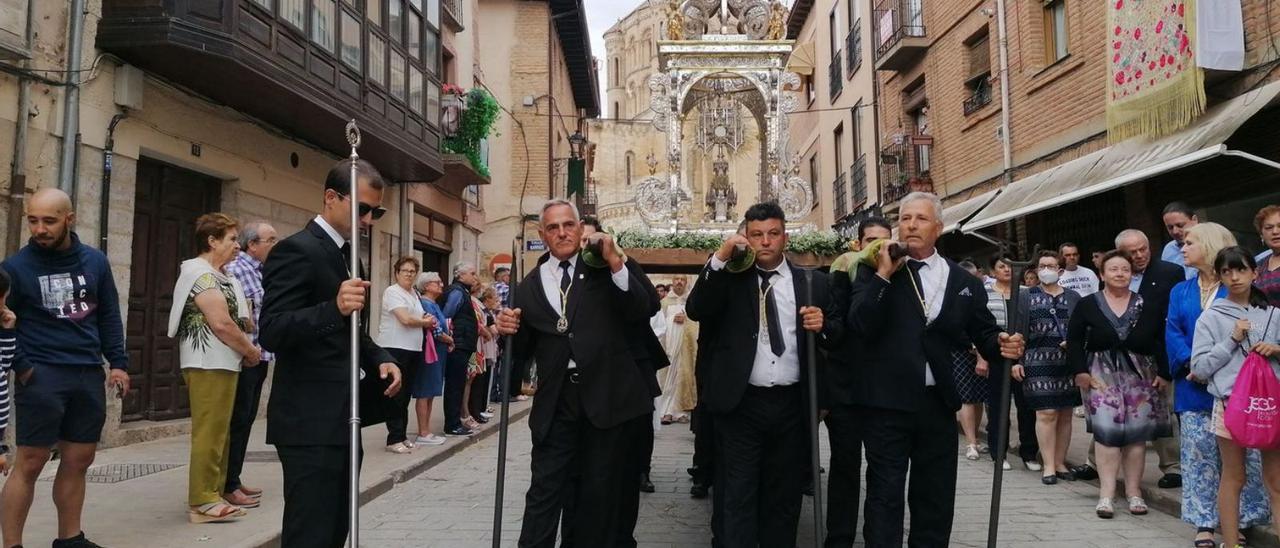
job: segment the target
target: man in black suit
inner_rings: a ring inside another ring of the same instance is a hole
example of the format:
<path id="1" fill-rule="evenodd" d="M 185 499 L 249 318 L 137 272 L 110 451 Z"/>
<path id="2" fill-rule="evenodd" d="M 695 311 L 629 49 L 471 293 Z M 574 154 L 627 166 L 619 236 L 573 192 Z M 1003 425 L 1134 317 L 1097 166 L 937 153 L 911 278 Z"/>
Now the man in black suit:
<path id="1" fill-rule="evenodd" d="M 649 480 L 649 467 L 654 446 L 654 426 L 652 420 L 644 421 L 633 421 L 635 432 L 626 436 L 637 445 L 632 449 L 620 449 L 619 454 L 634 456 L 635 460 L 631 464 L 640 480 L 635 491 L 625 491 L 625 498 L 621 493 L 622 505 L 619 511 L 623 518 L 618 528 L 617 547 L 635 547 L 634 531 L 639 505 L 639 491 L 654 493 L 655 487 Z M 629 322 L 629 333 L 626 339 L 632 356 L 652 398 L 662 395 L 655 372 L 670 365 L 665 352 L 649 323 L 645 322 Z M 574 548 L 573 528 L 576 523 L 576 487 L 579 480 L 578 474 L 572 473 L 564 491 L 564 498 L 561 522 L 561 548 Z M 658 291 L 638 263 L 627 258 L 626 267 L 631 277 L 630 283 L 645 291 L 656 307 L 660 302 Z M 603 231 L 597 219 L 585 215 L 580 222 L 583 228 L 582 242 L 585 246 L 594 233 Z"/>
<path id="2" fill-rule="evenodd" d="M 597 234 L 607 268 L 590 268 L 579 259 L 582 229 L 576 208 L 565 200 L 550 200 L 542 208 L 539 233 L 549 249 L 512 297 L 515 308 L 502 311 L 497 322 L 501 334 L 514 335 L 515 361 L 536 360 L 540 383 L 529 420 L 533 436 L 530 488 L 527 493 L 519 547 L 552 547 L 565 498 L 564 487 L 576 476 L 575 514 L 570 527 L 574 546 L 611 548 L 626 543 L 624 528 L 636 519 L 621 493 L 638 496 L 634 441 L 640 422 L 650 420 L 654 402 L 645 376 L 652 376 L 652 365 L 642 372 L 627 341 L 634 325 L 647 321 L 658 309 L 652 288 L 635 282 L 621 253 L 608 234 Z"/>
<path id="3" fill-rule="evenodd" d="M 1152 310 L 1159 318 L 1167 318 L 1170 297 L 1173 287 L 1185 279 L 1184 269 L 1176 264 L 1153 257 L 1148 238 L 1142 231 L 1127 228 L 1116 237 L 1116 248 L 1129 254 L 1134 263 L 1134 273 L 1129 287 L 1143 297 L 1144 314 Z M 1156 439 L 1152 444 L 1158 456 L 1158 464 L 1163 475 L 1157 482 L 1160 488 L 1179 488 L 1182 484 L 1180 457 L 1180 428 L 1173 428 L 1173 436 Z M 1172 406 L 1173 398 L 1169 397 L 1165 400 Z"/>
<path id="4" fill-rule="evenodd" d="M 972 344 L 990 361 L 1022 356 L 1022 336 L 1001 333 L 986 305 L 986 293 L 979 280 L 936 252 L 935 244 L 943 229 L 941 201 L 933 194 L 915 192 L 906 196 L 900 204 L 898 229 L 909 256 L 892 259 L 889 245 L 883 245 L 875 267 L 859 264 L 852 286 L 844 337 L 853 337 L 860 352 L 849 385 L 867 460 L 864 538 L 868 546 L 902 546 L 905 487 L 911 510 L 910 547 L 947 547 L 953 519 L 957 458 L 957 427 L 954 413 L 961 407 L 951 369 L 953 352 L 967 352 Z"/>
<path id="5" fill-rule="evenodd" d="M 694 321 L 712 320 L 715 342 L 708 366 L 703 401 L 714 415 L 717 445 L 715 500 L 719 507 L 719 524 L 713 531 L 717 545 L 736 548 L 761 546 L 781 548 L 795 546 L 808 451 L 807 402 L 807 348 L 805 332 L 823 333 L 823 307 L 827 300 L 826 274 L 806 271 L 787 262 L 784 253 L 787 241 L 784 212 L 775 202 L 752 205 L 745 213 L 745 232 L 728 237 L 703 270 L 688 299 L 686 314 Z M 738 246 L 750 246 L 755 252 L 755 265 L 740 272 L 730 272 L 727 265 Z M 809 302 L 805 286 L 811 279 L 813 302 Z"/>
<path id="6" fill-rule="evenodd" d="M 856 538 L 861 490 L 862 438 L 857 429 L 856 410 L 853 397 L 854 369 L 860 365 L 858 358 L 861 354 L 856 337 L 843 337 L 838 341 L 839 346 L 829 352 L 820 401 L 821 408 L 826 411 L 824 421 L 828 431 L 831 452 L 827 493 L 828 499 L 826 548 L 851 548 Z M 830 299 L 825 314 L 828 323 L 843 325 L 849 309 L 853 275 L 856 271 L 856 265 L 850 265 L 850 272 L 833 271 L 830 280 Z M 887 219 L 872 216 L 858 225 L 858 240 L 863 250 L 878 240 L 891 239 L 891 226 Z"/>
<path id="7" fill-rule="evenodd" d="M 349 196 L 351 160 L 343 160 L 331 169 L 325 181 L 323 210 L 305 229 L 278 243 L 264 266 L 264 293 L 260 335 L 262 346 L 276 353 L 277 358 L 268 410 L 267 443 L 275 445 L 283 468 L 285 501 L 281 543 L 284 547 L 341 547 L 348 533 L 347 504 L 349 493 L 349 418 L 350 316 L 364 309 L 369 283 L 348 270 L 351 199 L 358 200 L 361 226 L 368 228 L 385 212 L 381 205 L 384 183 L 373 165 L 357 160 L 358 196 Z M 383 420 L 368 413 L 385 408 L 385 399 L 399 391 L 402 376 L 392 357 L 363 333 L 360 344 L 362 423 L 366 425 Z"/>

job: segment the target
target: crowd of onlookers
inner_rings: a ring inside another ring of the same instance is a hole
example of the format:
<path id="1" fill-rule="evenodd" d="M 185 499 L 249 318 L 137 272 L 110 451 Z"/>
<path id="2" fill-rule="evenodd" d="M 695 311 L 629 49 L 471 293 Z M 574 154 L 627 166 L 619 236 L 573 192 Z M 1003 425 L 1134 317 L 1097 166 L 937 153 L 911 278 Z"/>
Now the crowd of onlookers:
<path id="1" fill-rule="evenodd" d="M 1081 264 L 1082 248 L 1065 242 L 1052 251 L 1041 251 L 1025 269 L 1020 288 L 1014 281 L 1019 263 L 1007 256 L 995 256 L 984 270 L 968 259 L 957 263 L 986 282 L 989 308 L 1002 328 L 1026 334 L 1026 353 L 1011 369 L 1011 395 L 1018 426 L 1018 452 L 1027 469 L 1041 472 L 1043 483 L 1101 478 L 1096 514 L 1105 519 L 1115 515 L 1117 481 L 1122 479 L 1126 509 L 1137 516 L 1149 511 L 1141 490 L 1148 443 L 1156 450 L 1162 475 L 1157 484 L 1165 488 L 1182 487 L 1182 519 L 1196 527 L 1194 546 L 1215 547 L 1215 532 L 1220 532 L 1226 546 L 1244 545 L 1251 529 L 1273 520 L 1269 501 L 1280 495 L 1280 448 L 1244 448 L 1224 424 L 1225 408 L 1247 356 L 1257 354 L 1280 376 L 1280 205 L 1259 210 L 1253 224 L 1266 250 L 1256 255 L 1246 250 L 1225 226 L 1203 220 L 1186 204 L 1174 202 L 1163 211 L 1163 222 L 1171 239 L 1156 256 L 1146 234 L 1132 228 L 1118 233 L 1112 250 L 1093 252 L 1092 269 Z M 999 430 L 1008 428 L 1009 419 L 988 417 L 988 443 L 977 440 L 983 412 L 997 409 L 999 387 L 991 365 L 973 353 L 955 356 L 955 379 L 964 404 L 957 416 L 965 439 L 965 457 L 974 461 L 990 451 Z M 1092 441 L 1087 462 L 1070 469 L 1065 461 L 1072 430 L 1072 409 L 1081 406 Z"/>

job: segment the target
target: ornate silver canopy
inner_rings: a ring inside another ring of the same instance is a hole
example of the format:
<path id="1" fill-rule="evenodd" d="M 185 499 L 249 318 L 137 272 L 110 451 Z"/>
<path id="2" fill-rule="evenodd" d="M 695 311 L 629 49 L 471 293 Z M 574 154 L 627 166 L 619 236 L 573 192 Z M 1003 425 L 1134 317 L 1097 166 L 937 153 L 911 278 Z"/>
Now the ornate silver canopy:
<path id="1" fill-rule="evenodd" d="M 679 39 L 658 41 L 659 72 L 649 78 L 654 127 L 665 134 L 667 175 L 647 177 L 636 190 L 636 207 L 652 226 L 666 219 L 669 230 L 678 230 L 678 216 L 689 197 L 683 171 L 685 118 L 697 107 L 700 118 L 699 131 L 694 140 L 696 145 L 721 150 L 732 135 L 731 116 L 719 108 L 728 98 L 735 108 L 751 114 L 760 128 L 761 166 L 757 200 L 762 201 L 776 200 L 789 218 L 797 219 L 808 214 L 814 201 L 810 184 L 789 169 L 787 114 L 795 109 L 794 95 L 782 90 L 799 85 L 799 76 L 784 69 L 795 42 L 780 39 L 786 10 L 779 4 L 762 0 L 686 0 L 668 14 L 668 38 L 679 35 Z M 716 221 L 726 222 L 722 213 Z"/>

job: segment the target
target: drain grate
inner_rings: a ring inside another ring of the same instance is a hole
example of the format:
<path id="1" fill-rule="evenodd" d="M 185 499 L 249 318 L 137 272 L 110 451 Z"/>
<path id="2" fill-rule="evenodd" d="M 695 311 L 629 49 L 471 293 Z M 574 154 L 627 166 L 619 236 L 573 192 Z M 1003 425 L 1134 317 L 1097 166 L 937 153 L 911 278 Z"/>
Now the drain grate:
<path id="1" fill-rule="evenodd" d="M 278 452 L 274 451 L 247 451 L 245 457 L 245 462 L 269 463 L 274 462 L 279 462 Z"/>
<path id="2" fill-rule="evenodd" d="M 116 464 L 92 466 L 87 471 L 86 479 L 88 483 L 111 484 L 126 481 L 184 466 L 180 464 L 149 463 L 145 464 Z M 42 478 L 38 481 L 54 481 L 54 476 Z"/>

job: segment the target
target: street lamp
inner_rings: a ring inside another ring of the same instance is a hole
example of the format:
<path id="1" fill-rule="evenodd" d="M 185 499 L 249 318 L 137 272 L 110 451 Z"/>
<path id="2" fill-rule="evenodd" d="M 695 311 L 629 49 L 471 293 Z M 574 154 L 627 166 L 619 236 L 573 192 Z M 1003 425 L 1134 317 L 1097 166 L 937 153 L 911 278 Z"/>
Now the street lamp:
<path id="1" fill-rule="evenodd" d="M 580 131 L 575 131 L 575 133 L 568 138 L 569 143 L 571 147 L 571 154 L 573 158 L 578 159 L 583 157 L 585 147 L 587 140 Z"/>

